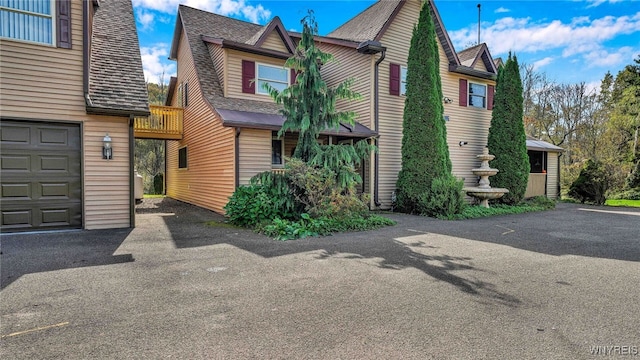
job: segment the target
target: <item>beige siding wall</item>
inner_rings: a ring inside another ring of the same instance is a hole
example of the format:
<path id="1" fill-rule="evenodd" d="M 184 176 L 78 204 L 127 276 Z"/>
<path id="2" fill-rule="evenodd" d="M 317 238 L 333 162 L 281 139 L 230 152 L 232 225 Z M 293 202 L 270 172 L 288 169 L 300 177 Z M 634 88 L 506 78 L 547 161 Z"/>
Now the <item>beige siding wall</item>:
<path id="1" fill-rule="evenodd" d="M 87 115 L 83 96 L 83 47 L 82 24 L 82 1 L 72 1 L 71 27 L 72 49 L 65 49 L 2 39 L 0 43 L 0 107 L 2 117 L 16 119 L 52 121 L 82 122 L 83 164 L 83 226 L 87 229 L 130 227 L 129 214 L 130 205 L 129 192 L 129 167 L 128 118 Z M 114 160 L 102 160 L 102 140 L 107 132 L 113 140 Z"/>
<path id="2" fill-rule="evenodd" d="M 199 85 L 186 39 L 183 32 L 178 53 L 178 60 L 179 66 L 177 76 L 179 82 L 189 81 L 191 98 L 188 107 L 184 108 L 184 130 L 183 139 L 179 141 L 169 141 L 167 148 L 167 195 L 173 198 L 190 203 L 222 213 L 225 205 L 235 189 L 235 129 L 223 127 L 221 121 L 215 114 L 202 95 Z M 178 169 L 178 149 L 187 145 L 188 169 Z"/>
<path id="3" fill-rule="evenodd" d="M 479 59 L 474 66 L 474 69 L 481 71 L 487 71 L 487 69 L 482 59 Z"/>
<path id="4" fill-rule="evenodd" d="M 372 95 L 373 91 L 374 71 L 374 64 L 375 60 L 372 56 L 359 54 L 355 49 L 334 45 L 320 43 L 318 47 L 323 51 L 332 54 L 336 61 L 325 64 L 322 68 L 322 76 L 329 86 L 336 86 L 341 83 L 350 78 L 355 79 L 351 89 L 362 95 L 362 100 L 351 101 L 341 100 L 337 102 L 336 106 L 338 110 L 348 110 L 353 111 L 357 114 L 355 120 L 368 127 L 373 128 L 373 100 Z"/>
<path id="5" fill-rule="evenodd" d="M 559 182 L 558 175 L 559 157 L 560 153 L 552 152 L 547 152 L 547 197 L 551 199 L 558 199 L 558 186 Z"/>
<path id="6" fill-rule="evenodd" d="M 379 114 L 379 189 L 379 199 L 382 208 L 389 208 L 391 204 L 391 196 L 396 187 L 397 176 L 401 168 L 401 156 L 402 126 L 405 96 L 389 95 L 389 64 L 394 63 L 406 66 L 412 33 L 414 25 L 417 21 L 420 10 L 420 3 L 416 1 L 408 1 L 403 7 L 380 41 L 387 48 L 386 59 L 380 65 L 380 72 L 379 76 L 380 86 L 379 97 L 380 101 Z"/>
<path id="7" fill-rule="evenodd" d="M 271 150 L 272 132 L 268 130 L 242 129 L 239 139 L 239 169 L 240 185 L 244 185 L 249 184 L 249 179 L 258 173 L 271 170 Z"/>
<path id="8" fill-rule="evenodd" d="M 129 151 L 129 118 L 100 117 L 96 116 L 88 119 L 84 122 L 83 140 L 84 162 L 84 198 L 85 228 L 90 229 L 129 227 L 130 182 Z M 107 132 L 112 139 L 113 160 L 102 160 L 102 140 Z"/>
<path id="9" fill-rule="evenodd" d="M 267 37 L 263 43 L 261 47 L 264 48 L 283 52 L 287 53 L 289 52 L 282 40 L 282 39 L 277 32 L 278 31 L 272 31 Z"/>
<path id="10" fill-rule="evenodd" d="M 213 44 L 208 44 L 208 49 L 211 57 L 213 61 L 214 67 L 218 76 L 218 78 L 223 89 L 225 95 L 226 97 L 227 89 L 226 90 L 227 83 L 225 82 L 226 74 L 226 70 L 225 66 L 226 62 L 226 53 L 224 49 L 220 46 Z"/>
<path id="11" fill-rule="evenodd" d="M 457 177 L 465 180 L 465 186 L 476 186 L 477 178 L 470 170 L 480 166 L 480 161 L 476 159 L 476 155 L 481 154 L 483 149 L 487 144 L 488 132 L 490 125 L 492 111 L 485 109 L 468 106 L 464 107 L 459 106 L 459 81 L 462 77 L 469 82 L 493 86 L 495 82 L 469 77 L 448 71 L 448 61 L 441 45 L 439 43 L 440 59 L 440 71 L 442 80 L 443 96 L 452 100 L 451 104 L 444 104 L 444 115 L 450 119 L 446 122 L 447 132 L 447 138 L 452 166 L 453 174 Z M 459 146 L 460 141 L 467 142 L 467 145 Z"/>
<path id="12" fill-rule="evenodd" d="M 233 50 L 227 50 L 227 76 L 228 80 L 227 89 L 227 96 L 233 98 L 251 99 L 261 101 L 270 102 L 274 101 L 267 95 L 255 94 L 247 94 L 242 92 L 242 60 L 248 60 L 256 62 L 275 66 L 283 66 L 285 61 L 277 59 L 245 53 Z M 256 82 L 256 91 L 258 90 L 258 86 Z"/>

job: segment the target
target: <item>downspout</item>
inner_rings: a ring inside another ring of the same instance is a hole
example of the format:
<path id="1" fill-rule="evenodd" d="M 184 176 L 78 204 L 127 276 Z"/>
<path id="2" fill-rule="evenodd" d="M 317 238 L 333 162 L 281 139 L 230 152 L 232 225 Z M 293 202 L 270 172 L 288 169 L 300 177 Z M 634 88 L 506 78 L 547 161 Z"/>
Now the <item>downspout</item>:
<path id="1" fill-rule="evenodd" d="M 379 66 L 381 62 L 385 59 L 386 53 L 386 48 L 381 51 L 381 55 L 379 59 L 375 62 L 374 75 L 374 130 L 377 134 L 379 130 Z M 381 204 L 379 201 L 379 153 L 377 150 L 374 155 L 374 203 L 376 207 L 380 206 Z M 374 139 L 376 147 L 378 146 L 378 137 Z"/>
<path id="2" fill-rule="evenodd" d="M 134 116 L 130 114 L 129 121 L 129 169 L 130 177 L 129 181 L 130 191 L 130 227 L 135 229 L 135 182 L 134 159 Z"/>
<path id="3" fill-rule="evenodd" d="M 235 188 L 239 188 L 239 159 L 240 161 L 239 154 L 240 147 L 239 144 L 239 138 L 241 133 L 241 129 L 240 128 L 236 128 L 235 141 L 235 162 L 234 166 L 235 184 Z"/>
<path id="4" fill-rule="evenodd" d="M 561 168 L 560 170 L 561 163 L 560 159 L 563 154 L 561 151 L 557 159 L 557 176 L 558 180 L 557 185 L 557 199 L 555 200 L 561 200 Z"/>

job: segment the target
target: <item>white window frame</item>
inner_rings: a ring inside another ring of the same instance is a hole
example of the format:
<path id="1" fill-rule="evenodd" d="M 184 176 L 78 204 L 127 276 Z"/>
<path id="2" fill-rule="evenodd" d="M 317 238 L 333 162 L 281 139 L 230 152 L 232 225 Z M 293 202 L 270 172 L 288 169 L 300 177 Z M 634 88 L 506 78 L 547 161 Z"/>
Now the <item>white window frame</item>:
<path id="1" fill-rule="evenodd" d="M 255 70 L 256 78 L 255 82 L 256 94 L 263 95 L 269 95 L 269 93 L 260 86 L 260 81 L 264 81 L 270 83 L 277 83 L 284 84 L 288 87 L 290 84 L 290 73 L 291 73 L 290 69 L 283 66 L 274 65 L 270 64 L 255 62 L 256 69 Z M 282 81 L 263 78 L 260 78 L 260 66 L 271 67 L 280 70 L 285 70 L 287 77 L 286 82 Z"/>
<path id="2" fill-rule="evenodd" d="M 484 84 L 469 82 L 468 85 L 467 93 L 468 99 L 468 107 L 471 107 L 481 109 L 486 109 L 487 107 L 488 95 L 488 85 Z M 472 85 L 481 86 L 484 88 L 484 95 L 478 95 L 472 94 L 471 89 Z M 483 106 L 479 106 L 473 105 L 472 101 L 471 100 L 472 96 L 475 97 L 481 97 L 483 100 Z"/>
<path id="3" fill-rule="evenodd" d="M 407 66 L 400 66 L 400 95 L 405 96 L 406 94 L 406 82 L 407 70 Z M 404 73 L 404 77 L 403 75 Z"/>
<path id="4" fill-rule="evenodd" d="M 10 7 L 0 6 L 0 10 L 2 10 L 14 13 L 24 14 L 48 19 L 51 19 L 51 43 L 13 38 L 15 37 L 0 36 L 0 39 L 4 39 L 14 41 L 53 47 L 57 46 L 57 26 L 57 5 L 55 0 L 49 0 L 51 13 L 50 15 L 40 13 L 36 13 Z"/>
<path id="5" fill-rule="evenodd" d="M 271 164 L 273 168 L 283 168 L 285 164 L 285 158 L 284 160 L 285 154 L 285 137 L 283 136 L 279 138 L 278 139 L 277 132 L 272 132 L 272 162 Z M 282 163 L 278 164 L 273 163 L 273 141 L 275 140 L 280 141 L 281 145 L 281 162 Z"/>

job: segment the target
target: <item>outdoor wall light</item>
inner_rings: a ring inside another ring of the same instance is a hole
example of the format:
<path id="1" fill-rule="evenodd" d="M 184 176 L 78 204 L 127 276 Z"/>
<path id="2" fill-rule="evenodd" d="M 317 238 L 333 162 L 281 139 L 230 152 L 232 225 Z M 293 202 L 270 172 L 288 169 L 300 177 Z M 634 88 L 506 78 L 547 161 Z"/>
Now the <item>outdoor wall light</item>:
<path id="1" fill-rule="evenodd" d="M 468 142 L 466 141 L 460 141 L 459 144 L 460 148 L 461 147 L 468 144 Z"/>
<path id="2" fill-rule="evenodd" d="M 444 97 L 443 101 L 444 101 L 445 104 L 450 104 L 452 103 L 452 99 L 448 98 L 449 97 Z"/>
<path id="3" fill-rule="evenodd" d="M 108 133 L 107 133 L 103 139 L 103 150 L 102 148 L 103 155 L 103 159 L 111 160 L 113 157 L 112 141 L 111 138 Z"/>

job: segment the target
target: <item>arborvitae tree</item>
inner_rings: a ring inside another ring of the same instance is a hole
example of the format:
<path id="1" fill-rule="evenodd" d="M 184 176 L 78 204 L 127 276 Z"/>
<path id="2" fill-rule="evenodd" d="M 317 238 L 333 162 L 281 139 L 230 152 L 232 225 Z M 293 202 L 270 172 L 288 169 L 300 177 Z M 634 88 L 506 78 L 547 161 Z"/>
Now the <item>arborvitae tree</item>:
<path id="1" fill-rule="evenodd" d="M 418 22 L 414 29 L 407 64 L 406 95 L 403 120 L 402 159 L 402 167 L 397 180 L 396 206 L 401 211 L 411 213 L 419 212 L 431 215 L 429 210 L 421 208 L 422 199 L 429 196 L 434 179 L 452 180 L 452 168 L 446 138 L 446 129 L 443 116 L 442 89 L 439 68 L 439 54 L 434 23 L 428 5 L 423 5 Z"/>
<path id="2" fill-rule="evenodd" d="M 526 144 L 526 138 L 523 119 L 523 88 L 516 56 L 510 54 L 503 68 L 499 69 L 492 116 L 488 139 L 488 145 L 490 153 L 496 156 L 490 163 L 491 167 L 499 169 L 499 173 L 491 178 L 492 187 L 506 188 L 510 191 L 498 201 L 508 204 L 516 204 L 522 200 L 526 191 L 530 167 Z"/>

